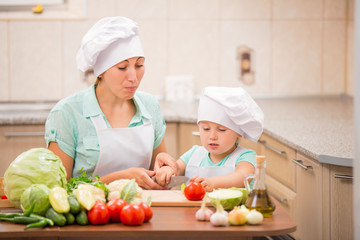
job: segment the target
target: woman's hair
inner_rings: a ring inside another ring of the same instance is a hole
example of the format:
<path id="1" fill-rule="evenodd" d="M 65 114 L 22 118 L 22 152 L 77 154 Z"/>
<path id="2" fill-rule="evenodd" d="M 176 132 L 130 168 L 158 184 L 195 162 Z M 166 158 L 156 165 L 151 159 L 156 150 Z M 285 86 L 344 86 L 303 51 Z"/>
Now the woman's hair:
<path id="1" fill-rule="evenodd" d="M 99 77 L 98 76 L 95 82 L 95 85 L 98 85 L 99 81 L 100 83 L 101 78 Z"/>

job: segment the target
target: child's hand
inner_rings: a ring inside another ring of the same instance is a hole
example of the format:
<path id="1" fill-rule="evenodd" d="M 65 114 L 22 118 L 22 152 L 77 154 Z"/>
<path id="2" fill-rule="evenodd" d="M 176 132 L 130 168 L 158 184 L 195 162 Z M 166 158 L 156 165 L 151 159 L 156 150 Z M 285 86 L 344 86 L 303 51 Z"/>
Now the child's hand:
<path id="1" fill-rule="evenodd" d="M 214 188 L 210 182 L 209 181 L 208 182 L 206 178 L 195 175 L 195 176 L 190 179 L 190 181 L 193 181 L 201 183 L 205 190 L 205 191 L 210 192 L 214 190 Z"/>
<path id="2" fill-rule="evenodd" d="M 171 176 L 175 175 L 175 173 L 173 169 L 169 166 L 163 166 L 157 170 L 156 173 L 155 178 L 156 176 L 156 182 L 161 186 L 166 186 L 170 181 Z"/>

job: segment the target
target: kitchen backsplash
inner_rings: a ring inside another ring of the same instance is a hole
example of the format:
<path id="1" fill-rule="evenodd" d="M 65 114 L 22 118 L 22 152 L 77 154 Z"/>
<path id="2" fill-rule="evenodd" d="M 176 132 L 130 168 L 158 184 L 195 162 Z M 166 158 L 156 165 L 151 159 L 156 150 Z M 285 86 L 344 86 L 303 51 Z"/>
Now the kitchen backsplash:
<path id="1" fill-rule="evenodd" d="M 43 14 L 14 15 L 0 8 L 0 102 L 25 101 L 56 101 L 88 86 L 81 72 L 76 69 L 75 57 L 82 37 L 91 25 L 102 17 L 120 15 L 131 18 L 138 22 L 140 29 L 140 34 L 146 56 L 146 72 L 139 89 L 165 97 L 165 79 L 169 76 L 191 75 L 194 79 L 194 93 L 199 94 L 202 88 L 209 85 L 228 86 L 242 86 L 254 96 L 284 96 L 346 94 L 353 95 L 354 75 L 353 57 L 354 31 L 354 0 L 168 0 L 67 0 L 78 15 L 53 13 L 45 8 Z M 254 72 L 254 81 L 252 85 L 245 85 L 239 78 L 241 64 L 237 50 L 239 46 L 245 46 L 252 50 L 251 57 L 251 67 Z"/>

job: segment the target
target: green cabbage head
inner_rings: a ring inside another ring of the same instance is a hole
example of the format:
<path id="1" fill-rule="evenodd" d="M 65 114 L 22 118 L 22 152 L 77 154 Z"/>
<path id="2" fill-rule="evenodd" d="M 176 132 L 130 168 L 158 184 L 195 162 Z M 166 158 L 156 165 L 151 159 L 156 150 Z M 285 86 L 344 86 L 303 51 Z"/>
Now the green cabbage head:
<path id="1" fill-rule="evenodd" d="M 216 206 L 216 199 L 219 199 L 220 203 L 223 207 L 226 210 L 230 210 L 241 203 L 242 201 L 243 195 L 242 191 L 236 189 L 232 189 L 231 188 L 227 189 L 218 189 L 208 193 L 208 197 L 209 197 L 211 203 L 215 206 Z"/>
<path id="2" fill-rule="evenodd" d="M 59 157 L 57 156 L 51 151 L 45 148 L 32 148 L 19 155 L 10 165 L 7 169 L 4 175 L 4 188 L 5 194 L 13 206 L 20 209 L 20 199 L 23 192 L 33 184 L 43 184 L 51 189 L 56 186 L 65 187 L 66 181 L 66 172 Z"/>
<path id="3" fill-rule="evenodd" d="M 50 203 L 49 198 L 50 188 L 43 184 L 33 184 L 22 193 L 20 200 L 21 204 L 21 208 L 24 212 L 29 208 L 30 208 L 33 202 L 35 202 L 35 206 L 33 212 L 34 213 L 44 216 L 46 212 L 50 207 Z"/>

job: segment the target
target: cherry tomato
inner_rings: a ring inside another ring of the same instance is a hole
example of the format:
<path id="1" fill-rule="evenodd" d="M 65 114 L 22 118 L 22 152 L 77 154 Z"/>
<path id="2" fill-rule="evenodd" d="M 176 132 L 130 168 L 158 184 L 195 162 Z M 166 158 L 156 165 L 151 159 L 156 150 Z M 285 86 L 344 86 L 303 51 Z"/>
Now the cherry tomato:
<path id="1" fill-rule="evenodd" d="M 122 223 L 126 225 L 135 226 L 140 225 L 144 222 L 145 218 L 145 214 L 144 211 L 139 205 L 135 204 L 129 204 L 125 206 L 124 206 L 120 214 L 120 218 Z"/>
<path id="2" fill-rule="evenodd" d="M 151 207 L 147 204 L 143 202 L 139 203 L 138 205 L 143 209 L 145 216 L 144 222 L 146 222 L 150 221 L 150 220 L 153 216 L 153 211 Z"/>
<path id="3" fill-rule="evenodd" d="M 106 204 L 106 206 L 109 211 L 110 217 L 110 221 L 113 222 L 121 222 L 120 215 L 121 212 L 124 206 L 127 205 L 126 201 L 122 199 L 118 198 L 117 199 L 113 199 Z"/>
<path id="4" fill-rule="evenodd" d="M 194 201 L 201 200 L 204 198 L 205 194 L 205 190 L 201 183 L 195 182 L 190 182 L 185 186 L 184 190 L 184 194 L 187 199 L 190 200 Z"/>
<path id="5" fill-rule="evenodd" d="M 109 212 L 105 204 L 106 203 L 104 203 L 100 201 L 96 201 L 96 202 L 92 209 L 88 211 L 88 219 L 90 223 L 94 225 L 105 224 L 109 222 L 110 216 Z"/>

